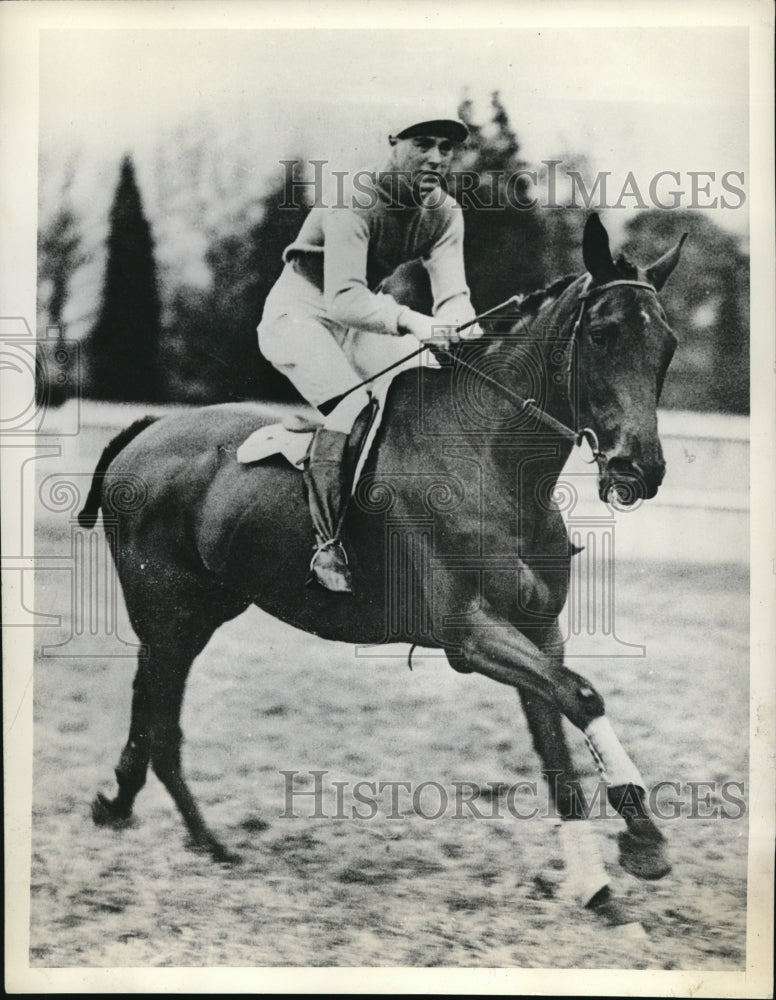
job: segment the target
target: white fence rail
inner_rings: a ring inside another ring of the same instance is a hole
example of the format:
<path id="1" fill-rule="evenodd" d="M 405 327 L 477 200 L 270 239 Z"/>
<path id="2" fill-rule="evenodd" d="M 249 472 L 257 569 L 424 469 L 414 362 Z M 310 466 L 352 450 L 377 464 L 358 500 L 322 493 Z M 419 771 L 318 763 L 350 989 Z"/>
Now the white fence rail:
<path id="1" fill-rule="evenodd" d="M 716 563 L 749 563 L 749 421 L 747 417 L 662 410 L 659 415 L 659 427 L 667 468 L 666 477 L 657 496 L 636 509 L 614 513 L 615 551 L 618 558 L 634 558 L 673 562 Z M 578 506 L 567 518 L 570 528 L 576 518 L 593 518 L 608 509 L 597 500 L 592 483 L 584 490 Z M 590 471 L 576 450 L 564 471 L 564 475 L 578 476 Z"/>
<path id="2" fill-rule="evenodd" d="M 629 511 L 615 511 L 598 501 L 595 485 L 595 468 L 584 463 L 580 450 L 575 450 L 562 475 L 558 497 L 571 533 L 583 544 L 604 532 L 615 558 L 694 563 L 749 563 L 749 421 L 746 417 L 661 410 L 658 420 L 667 466 L 666 478 L 656 498 Z M 71 401 L 59 411 L 68 425 L 75 419 L 83 428 L 105 428 L 106 437 L 146 413 L 164 413 L 180 408 Z M 267 406 L 268 410 L 280 413 L 288 407 Z M 49 421 L 53 431 L 57 419 Z M 72 413 L 77 404 L 80 413 Z"/>

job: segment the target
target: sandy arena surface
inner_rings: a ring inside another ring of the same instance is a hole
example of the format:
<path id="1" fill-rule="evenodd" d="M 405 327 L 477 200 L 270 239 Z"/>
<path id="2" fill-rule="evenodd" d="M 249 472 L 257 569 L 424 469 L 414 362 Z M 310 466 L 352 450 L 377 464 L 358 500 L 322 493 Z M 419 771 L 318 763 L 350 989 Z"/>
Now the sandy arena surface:
<path id="1" fill-rule="evenodd" d="M 742 970 L 745 954 L 747 819 L 691 818 L 690 781 L 744 781 L 748 771 L 748 587 L 744 569 L 625 564 L 616 566 L 618 632 L 647 648 L 644 658 L 578 659 L 568 665 L 589 677 L 605 697 L 613 725 L 649 783 L 679 781 L 682 818 L 663 822 L 675 871 L 661 883 L 638 883 L 617 865 L 618 819 L 593 819 L 613 888 L 648 937 L 633 943 L 567 902 L 556 828 L 548 819 L 520 820 L 509 814 L 504 786 L 537 780 L 539 792 L 512 799 L 525 812 L 544 801 L 537 762 L 515 694 L 484 678 L 456 675 L 443 660 L 417 652 L 409 673 L 404 647 L 370 658 L 292 630 L 253 608 L 218 632 L 192 669 L 183 715 L 184 759 L 191 786 L 212 826 L 244 859 L 239 866 L 222 866 L 186 848 L 183 826 L 168 795 L 152 774 L 136 803 L 136 823 L 122 831 L 93 826 L 89 809 L 95 792 L 114 793 L 113 769 L 128 731 L 133 659 L 115 657 L 113 641 L 97 635 L 72 657 L 35 657 L 31 963 L 37 967 L 176 966 L 434 966 Z M 70 632 L 70 572 L 48 569 L 37 574 L 35 610 L 62 616 L 61 627 L 38 629 L 37 647 L 63 642 Z M 433 820 L 440 792 L 430 785 L 416 803 L 401 788 L 395 812 L 387 790 L 371 820 L 351 816 L 358 781 L 437 782 L 450 798 L 445 814 Z M 69 555 L 69 514 L 39 511 L 37 553 Z M 295 818 L 285 818 L 285 771 L 298 771 L 296 789 L 313 789 L 312 770 L 324 771 L 323 816 L 314 816 L 312 797 L 294 799 Z M 478 807 L 491 819 L 455 814 L 455 782 L 494 783 Z M 571 731 L 572 749 L 588 787 L 596 777 L 580 734 Z M 90 469 L 103 439 L 80 441 Z M 725 805 L 717 789 L 700 812 Z M 122 605 L 118 634 L 133 639 Z M 339 816 L 334 782 L 344 782 Z"/>

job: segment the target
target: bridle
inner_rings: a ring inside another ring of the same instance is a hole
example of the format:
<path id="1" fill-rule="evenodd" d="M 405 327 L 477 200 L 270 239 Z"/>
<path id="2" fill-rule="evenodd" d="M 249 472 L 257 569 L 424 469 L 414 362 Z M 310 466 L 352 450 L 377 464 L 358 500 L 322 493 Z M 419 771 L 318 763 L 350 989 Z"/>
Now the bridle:
<path id="1" fill-rule="evenodd" d="M 605 454 L 601 451 L 596 432 L 588 426 L 576 431 L 557 419 L 538 406 L 535 399 L 522 397 L 485 373 L 480 371 L 457 356 L 456 363 L 477 373 L 479 377 L 492 384 L 519 404 L 519 411 L 529 414 L 579 448 L 586 441 L 590 447 L 593 457 L 589 463 L 596 462 L 603 468 L 607 462 Z M 645 289 L 657 295 L 657 291 L 653 285 L 643 281 L 627 279 L 618 279 L 599 285 L 592 285 L 593 279 L 589 273 L 578 299 L 579 307 L 569 343 L 565 377 L 570 399 L 571 393 L 571 375 L 573 352 L 573 347 L 582 323 L 587 303 L 593 298 L 613 288 L 627 286 Z"/>
<path id="2" fill-rule="evenodd" d="M 454 364 L 475 374 L 479 379 L 492 385 L 503 395 L 513 400 L 518 406 L 520 412 L 529 414 L 575 446 L 580 446 L 586 441 L 591 448 L 593 459 L 604 472 L 608 463 L 605 455 L 601 450 L 596 432 L 588 426 L 576 431 L 538 406 L 535 399 L 522 397 L 499 381 L 468 362 L 458 354 L 439 346 L 436 352 L 447 356 Z M 571 378 L 573 355 L 573 347 L 583 320 L 586 304 L 593 298 L 616 287 L 633 287 L 647 290 L 656 295 L 658 291 L 653 285 L 643 281 L 630 279 L 618 279 L 594 286 L 592 275 L 588 273 L 578 300 L 579 308 L 568 345 L 565 375 L 568 397 L 571 401 Z M 422 354 L 429 346 L 425 344 L 415 352 L 394 362 L 381 371 L 363 380 L 342 393 L 318 405 L 318 410 L 326 416 L 346 397 L 374 380 L 403 365 L 411 358 Z M 502 321 L 507 317 L 494 315 L 509 307 L 517 306 L 520 320 L 519 306 L 522 300 L 518 294 L 455 328 L 457 334 L 481 321 Z"/>
<path id="3" fill-rule="evenodd" d="M 570 340 L 570 345 L 576 343 L 578 333 L 582 323 L 586 304 L 594 297 L 613 288 L 626 286 L 645 289 L 657 296 L 657 291 L 653 285 L 647 282 L 633 279 L 618 279 L 596 286 L 592 285 L 592 276 L 588 274 L 583 288 L 579 298 L 579 309 Z M 586 440 L 590 446 L 593 457 L 591 461 L 606 463 L 606 456 L 601 452 L 596 432 L 591 428 L 587 427 L 575 432 L 574 444 L 581 447 L 582 441 Z M 570 349 L 567 376 L 570 397 L 570 383 L 572 351 Z"/>

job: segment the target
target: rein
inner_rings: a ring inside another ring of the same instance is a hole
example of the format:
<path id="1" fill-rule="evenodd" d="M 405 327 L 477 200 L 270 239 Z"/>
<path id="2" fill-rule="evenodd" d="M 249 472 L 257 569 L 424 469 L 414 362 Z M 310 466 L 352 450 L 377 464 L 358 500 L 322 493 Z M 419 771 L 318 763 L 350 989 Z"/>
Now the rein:
<path id="1" fill-rule="evenodd" d="M 467 362 L 458 355 L 446 349 L 436 348 L 437 353 L 445 355 L 455 364 L 472 372 L 482 380 L 492 385 L 518 405 L 520 410 L 528 413 L 575 446 L 579 446 L 586 441 L 590 446 L 593 456 L 592 460 L 604 465 L 607 460 L 600 448 L 596 432 L 588 426 L 577 431 L 560 421 L 538 406 L 535 399 L 525 398 Z M 647 282 L 630 279 L 618 279 L 594 286 L 592 275 L 588 274 L 578 300 L 579 308 L 569 341 L 570 346 L 575 342 L 583 320 L 585 307 L 590 299 L 615 287 L 634 287 L 648 290 L 657 296 L 657 290 Z M 340 394 L 318 405 L 317 409 L 326 417 L 348 395 L 405 363 L 415 355 L 410 354 Z M 495 320 L 493 314 L 511 306 L 520 306 L 521 296 L 516 295 L 456 328 L 457 334 L 483 320 Z M 572 353 L 570 349 L 566 378 L 570 395 L 570 385 Z M 418 356 L 430 346 L 425 344 L 414 353 Z"/>
<path id="2" fill-rule="evenodd" d="M 592 461 L 605 461 L 605 455 L 601 451 L 596 433 L 592 428 L 586 427 L 576 431 L 555 418 L 536 404 L 536 400 L 523 397 L 509 389 L 497 380 L 479 370 L 461 358 L 447 351 L 443 351 L 459 365 L 473 372 L 519 404 L 520 411 L 529 413 L 575 446 L 580 446 L 585 440 L 589 445 L 593 455 Z M 582 322 L 587 302 L 596 295 L 616 287 L 626 286 L 646 289 L 657 295 L 656 289 L 649 283 L 637 280 L 621 279 L 611 281 L 601 285 L 591 287 L 592 276 L 588 275 L 583 289 L 579 297 L 579 308 L 570 339 L 569 344 L 575 343 Z M 566 376 L 570 381 L 571 361 L 571 351 L 569 351 L 569 361 Z"/>

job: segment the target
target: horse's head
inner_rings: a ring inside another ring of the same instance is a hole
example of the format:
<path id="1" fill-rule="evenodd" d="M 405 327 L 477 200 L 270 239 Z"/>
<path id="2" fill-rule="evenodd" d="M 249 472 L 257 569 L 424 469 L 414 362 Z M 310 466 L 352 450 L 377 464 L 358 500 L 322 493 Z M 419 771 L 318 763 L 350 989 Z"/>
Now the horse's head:
<path id="1" fill-rule="evenodd" d="M 626 506 L 655 495 L 663 479 L 665 464 L 657 427 L 657 408 L 663 381 L 677 342 L 668 324 L 657 295 L 678 262 L 684 239 L 648 268 L 636 267 L 620 257 L 615 264 L 610 253 L 607 231 L 594 214 L 587 219 L 583 240 L 583 256 L 590 278 L 580 311 L 577 337 L 576 398 L 578 426 L 592 428 L 598 440 L 599 496 L 605 501 L 615 492 L 620 503 Z"/>

